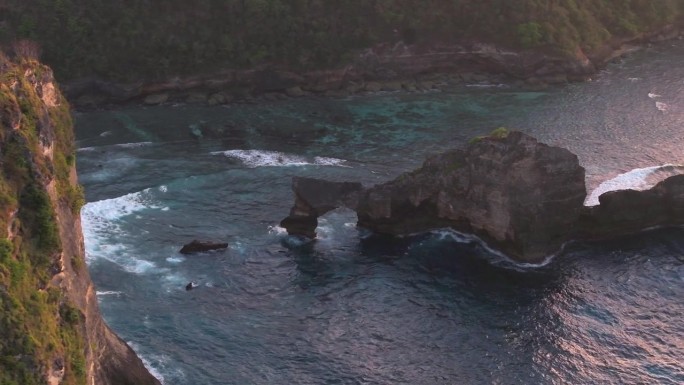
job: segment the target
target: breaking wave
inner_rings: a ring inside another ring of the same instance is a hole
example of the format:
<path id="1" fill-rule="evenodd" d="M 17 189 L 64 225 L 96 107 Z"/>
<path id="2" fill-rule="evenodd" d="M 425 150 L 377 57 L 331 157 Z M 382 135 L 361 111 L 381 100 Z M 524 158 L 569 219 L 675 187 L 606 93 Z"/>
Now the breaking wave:
<path id="1" fill-rule="evenodd" d="M 589 207 L 599 205 L 599 197 L 603 194 L 610 191 L 629 190 L 633 190 L 642 191 L 651 188 L 661 181 L 671 176 L 682 174 L 684 173 L 684 165 L 679 165 L 669 164 L 665 165 L 634 169 L 626 173 L 621 174 L 613 178 L 603 182 L 586 197 L 584 205 Z"/>
<path id="2" fill-rule="evenodd" d="M 341 159 L 325 157 L 315 157 L 311 158 L 303 156 L 283 153 L 274 151 L 252 150 L 229 150 L 227 151 L 212 152 L 211 155 L 220 155 L 241 161 L 246 166 L 252 168 L 270 166 L 301 166 L 310 165 L 333 166 L 341 166 L 347 161 Z"/>

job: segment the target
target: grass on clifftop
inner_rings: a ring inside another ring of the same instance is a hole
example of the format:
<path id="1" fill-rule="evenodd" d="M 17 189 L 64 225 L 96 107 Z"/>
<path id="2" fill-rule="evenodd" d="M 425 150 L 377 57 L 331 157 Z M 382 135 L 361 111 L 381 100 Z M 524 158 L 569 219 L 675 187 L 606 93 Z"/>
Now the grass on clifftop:
<path id="1" fill-rule="evenodd" d="M 50 282 L 53 276 L 61 270 L 58 260 L 61 246 L 53 203 L 47 193 L 45 183 L 53 178 L 64 204 L 73 204 L 71 196 L 61 194 L 70 187 L 66 157 L 73 154 L 73 136 L 68 107 L 65 100 L 59 99 L 57 107 L 45 107 L 37 93 L 36 85 L 51 79 L 50 70 L 26 59 L 18 63 L 11 63 L 3 56 L 0 61 L 0 237 L 0 385 L 44 385 L 48 369 L 64 370 L 63 385 L 84 385 L 86 373 L 81 313 L 69 302 L 61 288 L 53 286 Z M 64 159 L 53 163 L 43 153 L 41 146 L 53 142 L 54 159 Z M 16 84 L 16 91 L 12 91 L 10 84 Z"/>

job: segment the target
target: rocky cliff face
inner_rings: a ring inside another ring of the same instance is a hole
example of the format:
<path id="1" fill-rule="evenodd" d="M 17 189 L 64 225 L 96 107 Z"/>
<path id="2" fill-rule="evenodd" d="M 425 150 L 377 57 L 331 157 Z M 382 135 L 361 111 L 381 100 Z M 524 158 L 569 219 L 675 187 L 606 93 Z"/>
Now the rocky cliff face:
<path id="1" fill-rule="evenodd" d="M 321 181 L 296 179 L 293 184 L 296 200 L 290 216 L 281 223 L 289 233 L 308 236 L 315 235 L 316 217 L 338 206 L 346 206 L 357 210 L 358 225 L 380 233 L 398 235 L 414 233 L 441 227 L 450 227 L 457 230 L 475 234 L 510 256 L 521 261 L 536 262 L 555 252 L 572 236 L 581 213 L 586 192 L 584 171 L 575 155 L 564 149 L 549 146 L 521 133 L 499 129 L 490 136 L 478 138 L 468 146 L 431 157 L 417 170 L 401 175 L 395 180 L 360 191 L 361 187 L 343 189 L 344 184 Z"/>
<path id="2" fill-rule="evenodd" d="M 519 132 L 508 133 L 501 129 L 493 135 L 478 139 L 462 150 L 455 150 L 428 159 L 420 169 L 385 184 L 369 188 L 361 198 L 357 210 L 359 225 L 381 233 L 404 234 L 434 228 L 436 224 L 475 234 L 492 243 L 508 255 L 523 261 L 537 261 L 558 250 L 572 232 L 579 217 L 586 192 L 584 170 L 579 164 L 576 156 L 567 150 L 542 144 L 535 139 Z"/>
<path id="3" fill-rule="evenodd" d="M 600 205 L 584 207 L 586 194 L 585 173 L 576 156 L 565 149 L 546 145 L 522 133 L 498 129 L 488 136 L 477 138 L 463 149 L 457 149 L 429 158 L 422 167 L 383 184 L 364 189 L 357 185 L 354 189 L 342 188 L 348 184 L 299 178 L 294 180 L 295 204 L 289 216 L 280 224 L 292 234 L 314 237 L 318 216 L 341 205 L 356 210 L 359 226 L 384 234 L 403 235 L 445 227 L 476 235 L 496 249 L 521 262 L 538 262 L 560 250 L 565 242 L 575 239 L 604 239 L 632 233 L 653 227 L 684 224 L 684 175 L 671 176 L 645 191 L 624 190 L 607 192 L 599 197 Z"/>
<path id="4" fill-rule="evenodd" d="M 160 382 L 149 374 L 142 362 L 128 346 L 109 329 L 99 313 L 95 291 L 86 267 L 79 212 L 84 200 L 75 173 L 75 152 L 69 107 L 57 88 L 50 69 L 33 61 L 23 60 L 12 62 L 0 54 L 0 384 L 22 384 L 154 385 Z"/>

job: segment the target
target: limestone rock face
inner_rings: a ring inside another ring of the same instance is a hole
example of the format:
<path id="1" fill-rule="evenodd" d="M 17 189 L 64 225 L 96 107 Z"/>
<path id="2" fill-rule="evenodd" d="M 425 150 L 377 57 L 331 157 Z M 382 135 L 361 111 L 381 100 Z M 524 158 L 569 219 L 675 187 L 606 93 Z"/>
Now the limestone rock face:
<path id="1" fill-rule="evenodd" d="M 522 261 L 538 261 L 558 250 L 572 235 L 581 212 L 585 193 L 584 171 L 575 155 L 564 149 L 543 144 L 531 137 L 519 132 L 482 138 L 462 150 L 454 150 L 428 159 L 420 169 L 401 176 L 395 180 L 369 189 L 360 199 L 357 210 L 359 225 L 381 233 L 403 234 L 447 226 L 458 230 L 476 234 L 510 256 Z"/>
<path id="2" fill-rule="evenodd" d="M 353 208 L 356 204 L 358 193 L 362 191 L 361 183 L 343 182 L 333 182 L 309 178 L 293 177 L 293 190 L 295 194 L 295 203 L 288 217 L 281 221 L 281 225 L 292 235 L 299 235 L 314 238 L 318 217 L 330 211 L 343 206 Z"/>
<path id="3" fill-rule="evenodd" d="M 457 149 L 429 158 L 420 169 L 402 175 L 392 181 L 363 190 L 359 184 L 324 181 L 306 178 L 294 178 L 295 204 L 290 214 L 281 224 L 291 234 L 314 237 L 317 217 L 337 207 L 344 206 L 357 210 L 359 226 L 384 234 L 403 235 L 443 227 L 476 234 L 496 248 L 520 261 L 536 262 L 559 250 L 562 245 L 574 236 L 586 193 L 584 171 L 575 155 L 564 149 L 543 144 L 531 137 L 519 132 L 498 131 L 494 135 L 481 138 L 463 149 Z"/>
<path id="4" fill-rule="evenodd" d="M 445 227 L 477 235 L 491 246 L 521 262 L 538 262 L 559 251 L 565 242 L 578 239 L 590 240 L 611 238 L 637 232 L 649 228 L 684 224 L 684 174 L 670 176 L 644 191 L 626 190 L 606 192 L 599 197 L 599 205 L 585 207 L 585 173 L 576 156 L 565 149 L 546 145 L 522 133 L 496 130 L 489 136 L 478 138 L 463 149 L 456 149 L 431 157 L 417 170 L 403 174 L 394 180 L 365 189 L 359 184 L 326 181 L 307 178 L 295 178 L 293 184 L 296 200 L 290 214 L 281 224 L 291 234 L 314 236 L 318 217 L 335 208 L 344 206 L 357 211 L 358 225 L 378 233 L 404 235 Z"/>
<path id="5" fill-rule="evenodd" d="M 79 211 L 84 200 L 77 179 L 74 161 L 75 147 L 69 107 L 59 90 L 50 69 L 28 58 L 0 64 L 0 192 L 0 304 L 4 313 L 9 312 L 10 317 L 1 317 L 0 335 L 5 343 L 0 345 L 0 383 L 42 384 L 159 385 L 159 381 L 150 374 L 133 350 L 108 327 L 99 312 L 95 289 L 87 271 Z M 20 266 L 27 274 L 12 275 L 6 266 Z M 17 365 L 12 360 L 19 360 L 27 364 Z M 16 307 L 3 307 L 9 303 L 16 303 Z M 18 311 L 24 307 L 31 311 Z"/>

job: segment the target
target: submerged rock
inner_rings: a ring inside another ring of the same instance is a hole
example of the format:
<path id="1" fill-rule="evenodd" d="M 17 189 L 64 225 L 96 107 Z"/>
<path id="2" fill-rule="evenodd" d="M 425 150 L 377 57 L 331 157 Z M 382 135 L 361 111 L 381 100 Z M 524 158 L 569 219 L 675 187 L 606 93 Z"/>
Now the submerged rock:
<path id="1" fill-rule="evenodd" d="M 221 243 L 205 241 L 193 240 L 193 241 L 185 245 L 178 251 L 182 254 L 189 254 L 225 249 L 228 247 L 228 243 Z"/>

